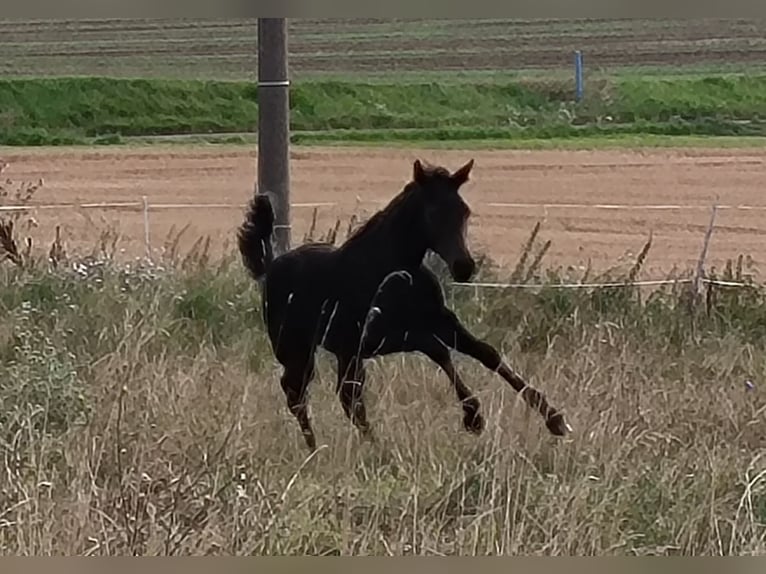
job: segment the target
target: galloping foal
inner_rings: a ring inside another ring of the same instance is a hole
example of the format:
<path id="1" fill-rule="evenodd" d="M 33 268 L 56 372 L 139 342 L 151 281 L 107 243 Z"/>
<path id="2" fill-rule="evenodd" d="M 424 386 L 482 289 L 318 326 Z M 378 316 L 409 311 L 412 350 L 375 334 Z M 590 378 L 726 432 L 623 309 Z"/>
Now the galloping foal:
<path id="1" fill-rule="evenodd" d="M 501 357 L 495 348 L 472 335 L 445 305 L 443 293 L 435 275 L 422 264 L 429 248 L 445 261 L 454 280 L 465 283 L 474 275 L 476 265 L 466 246 L 466 226 L 470 211 L 459 193 L 473 166 L 473 159 L 452 174 L 445 167 L 425 165 L 416 159 L 412 180 L 383 208 L 339 246 L 321 243 L 305 244 L 274 258 L 271 244 L 275 215 L 267 195 L 255 195 L 238 234 L 238 245 L 245 267 L 261 286 L 263 314 L 274 354 L 283 367 L 281 383 L 290 410 L 299 423 L 308 448 L 313 451 L 317 444 L 307 410 L 306 390 L 315 373 L 315 352 L 319 345 L 336 356 L 338 369 L 336 390 L 346 415 L 366 437 L 373 437 L 363 398 L 365 377 L 364 360 L 393 353 L 419 351 L 431 359 L 447 374 L 462 405 L 464 428 L 479 435 L 484 427 L 479 402 L 459 376 L 451 361 L 451 348 L 472 357 L 505 379 L 544 420 L 549 432 L 560 437 L 571 431 L 562 414 L 549 405 L 542 393 L 527 384 Z"/>

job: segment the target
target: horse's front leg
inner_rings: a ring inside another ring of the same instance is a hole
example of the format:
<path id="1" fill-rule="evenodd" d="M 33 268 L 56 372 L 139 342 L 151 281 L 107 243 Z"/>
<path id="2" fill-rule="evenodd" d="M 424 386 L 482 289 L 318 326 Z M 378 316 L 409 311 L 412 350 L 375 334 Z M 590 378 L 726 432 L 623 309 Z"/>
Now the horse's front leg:
<path id="1" fill-rule="evenodd" d="M 458 373 L 452 361 L 450 349 L 441 342 L 432 332 L 422 330 L 395 333 L 388 336 L 387 342 L 379 348 L 378 354 L 420 352 L 436 363 L 447 376 L 461 404 L 463 411 L 463 425 L 466 430 L 475 434 L 480 434 L 484 429 L 484 420 L 480 412 L 480 404 L 478 399 L 465 384 Z"/>
<path id="2" fill-rule="evenodd" d="M 480 403 L 478 399 L 462 380 L 455 367 L 451 357 L 450 349 L 431 333 L 421 333 L 414 333 L 409 340 L 409 347 L 426 355 L 440 367 L 448 377 L 461 404 L 463 411 L 463 425 L 466 430 L 475 434 L 481 434 L 485 426 L 484 420 L 480 412 Z"/>
<path id="3" fill-rule="evenodd" d="M 338 370 L 337 377 L 336 392 L 339 396 L 341 404 L 346 415 L 359 430 L 364 438 L 374 440 L 372 430 L 367 418 L 367 412 L 363 397 L 364 385 L 366 377 L 363 361 L 359 356 L 343 355 L 337 355 L 337 366 Z"/>
<path id="4" fill-rule="evenodd" d="M 573 430 L 558 410 L 549 405 L 544 394 L 531 386 L 504 361 L 497 350 L 491 345 L 479 339 L 469 332 L 460 322 L 454 313 L 445 308 L 442 314 L 437 331 L 438 336 L 444 344 L 479 361 L 488 369 L 496 372 L 511 385 L 514 390 L 518 392 L 529 406 L 540 413 L 543 418 L 548 429 L 553 435 L 562 436 Z"/>

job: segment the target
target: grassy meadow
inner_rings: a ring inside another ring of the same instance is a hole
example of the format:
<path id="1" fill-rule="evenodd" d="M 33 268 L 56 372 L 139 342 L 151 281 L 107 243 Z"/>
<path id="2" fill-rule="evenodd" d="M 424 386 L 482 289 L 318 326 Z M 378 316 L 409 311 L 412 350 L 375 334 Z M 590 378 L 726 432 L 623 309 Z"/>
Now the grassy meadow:
<path id="1" fill-rule="evenodd" d="M 235 257 L 212 263 L 202 243 L 187 253 L 171 244 L 159 259 L 119 265 L 112 258 L 117 245 L 101 242 L 87 256 L 68 256 L 61 245 L 34 249 L 0 268 L 0 395 L 4 485 L 0 491 L 0 543 L 6 554 L 167 555 L 189 554 L 454 555 L 497 554 L 613 555 L 761 554 L 766 551 L 765 412 L 766 290 L 753 282 L 742 259 L 717 275 L 749 287 L 705 289 L 696 303 L 684 283 L 649 292 L 630 286 L 599 290 L 561 290 L 554 283 L 565 280 L 630 282 L 652 251 L 648 243 L 636 261 L 598 276 L 544 266 L 546 242 L 535 228 L 514 270 L 500 271 L 485 259 L 480 278 L 551 284 L 541 289 L 500 291 L 448 288 L 447 296 L 462 319 L 481 336 L 498 345 L 507 358 L 566 413 L 576 432 L 567 440 L 554 439 L 502 380 L 463 357 L 456 365 L 481 399 L 489 425 L 479 439 L 462 431 L 460 409 L 444 375 L 422 356 L 391 357 L 371 363 L 366 396 L 379 443 L 362 443 L 334 397 L 334 363 L 323 353 L 309 399 L 321 449 L 310 458 L 284 401 L 258 308 L 259 293 Z"/>
<path id="2" fill-rule="evenodd" d="M 308 81 L 296 84 L 291 91 L 291 139 L 295 144 L 332 143 L 512 142 L 545 139 L 571 140 L 626 137 L 695 136 L 766 137 L 766 75 L 710 76 L 686 78 L 622 77 L 593 82 L 585 101 L 574 103 L 569 81 L 550 79 L 464 83 L 368 83 L 360 81 Z M 0 145 L 118 144 L 132 138 L 192 136 L 213 141 L 244 141 L 258 130 L 257 88 L 250 82 L 196 80 L 89 78 L 0 79 Z"/>
<path id="3" fill-rule="evenodd" d="M 650 290 L 629 285 L 653 254 L 649 242 L 638 257 L 601 275 L 546 265 L 547 240 L 536 226 L 520 249 L 516 268 L 498 269 L 487 254 L 480 278 L 545 286 L 533 289 L 479 290 L 446 285 L 447 298 L 473 332 L 497 345 L 508 360 L 565 413 L 576 432 L 566 440 L 555 439 L 500 378 L 459 356 L 456 367 L 481 400 L 488 427 L 480 438 L 463 432 L 460 408 L 444 375 L 422 356 L 398 356 L 370 362 L 365 396 L 379 443 L 362 443 L 334 397 L 335 364 L 322 352 L 309 400 L 320 449 L 309 457 L 278 383 L 280 372 L 262 327 L 258 291 L 235 254 L 213 261 L 204 236 L 188 251 L 171 240 L 155 259 L 117 263 L 118 245 L 109 234 L 94 239 L 92 253 L 68 253 L 65 241 L 28 246 L 21 217 L 2 214 L 0 222 L 0 546 L 7 555 L 511 555 L 764 555 L 766 546 L 766 288 L 753 280 L 746 253 L 723 269 L 704 269 L 707 276 L 746 284 L 742 288 L 705 284 L 698 295 L 685 282 Z M 538 148 L 662 145 L 764 145 L 766 135 L 766 76 L 762 70 L 763 24 L 744 21 L 550 22 L 436 21 L 390 22 L 303 21 L 292 24 L 296 81 L 290 94 L 294 144 Z M 141 21 L 0 23 L 0 146 L 115 145 L 152 141 L 252 142 L 258 115 L 254 81 L 254 22 Z M 575 46 L 589 53 L 586 100 L 575 104 L 567 59 Z M 34 190 L 25 182 L 6 180 L 0 190 L 0 204 L 28 201 Z M 615 281 L 626 284 L 606 289 L 562 289 L 557 283 Z M 526 73 L 507 73 L 508 61 Z"/>

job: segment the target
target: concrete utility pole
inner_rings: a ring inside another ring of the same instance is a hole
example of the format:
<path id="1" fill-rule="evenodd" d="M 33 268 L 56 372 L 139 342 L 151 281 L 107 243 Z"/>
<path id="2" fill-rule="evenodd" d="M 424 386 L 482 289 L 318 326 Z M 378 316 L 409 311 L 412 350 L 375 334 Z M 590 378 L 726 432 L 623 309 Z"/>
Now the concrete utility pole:
<path id="1" fill-rule="evenodd" d="M 289 250 L 291 239 L 290 229 L 289 162 L 289 90 L 287 46 L 287 24 L 285 18 L 258 18 L 258 89 L 257 93 L 258 105 L 258 193 L 271 192 L 275 214 L 275 255 Z"/>

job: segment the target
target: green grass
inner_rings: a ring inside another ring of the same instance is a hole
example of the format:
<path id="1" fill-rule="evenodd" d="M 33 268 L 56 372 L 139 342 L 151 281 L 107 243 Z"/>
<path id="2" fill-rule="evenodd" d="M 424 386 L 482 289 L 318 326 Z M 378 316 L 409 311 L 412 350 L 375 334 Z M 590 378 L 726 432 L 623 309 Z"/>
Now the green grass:
<path id="1" fill-rule="evenodd" d="M 545 138 L 504 139 L 418 140 L 411 139 L 407 140 L 396 139 L 359 141 L 339 139 L 335 140 L 320 138 L 314 139 L 309 136 L 300 139 L 300 145 L 383 147 L 454 150 L 581 150 L 655 148 L 726 148 L 730 149 L 759 148 L 766 146 L 766 137 L 728 136 L 668 136 L 645 134 L 628 134 L 630 135 L 574 137 L 562 138 L 557 137 Z M 249 141 L 243 138 L 240 142 L 255 143 L 254 138 Z"/>
<path id="2" fill-rule="evenodd" d="M 297 82 L 312 81 L 326 81 L 346 83 L 385 84 L 421 84 L 425 82 L 434 82 L 448 85 L 452 84 L 493 83 L 503 84 L 521 81 L 525 79 L 573 84 L 573 71 L 570 67 L 552 68 L 541 67 L 519 70 L 495 69 L 435 70 L 431 69 L 415 70 L 402 70 L 397 72 L 368 70 L 341 72 L 320 70 L 296 75 Z M 744 75 L 766 75 L 766 64 L 746 64 L 730 64 L 723 67 L 710 64 L 694 64 L 683 66 L 661 65 L 626 65 L 608 69 L 585 69 L 586 85 L 591 82 L 597 82 L 606 78 L 623 79 L 650 79 L 657 80 L 698 79 L 709 77 Z"/>
<path id="3" fill-rule="evenodd" d="M 480 140 L 378 140 L 374 141 L 322 140 L 302 139 L 300 143 L 292 143 L 295 149 L 315 147 L 387 148 L 429 150 L 610 150 L 655 148 L 660 149 L 704 148 L 725 149 L 750 149 L 766 147 L 766 137 L 724 136 L 657 136 L 638 135 L 567 138 Z M 141 148 L 149 145 L 155 148 L 163 148 L 169 151 L 211 145 L 232 149 L 257 146 L 257 137 L 253 135 L 236 136 L 193 136 L 182 138 L 147 137 L 121 138 L 118 145 L 128 148 Z M 86 142 L 80 144 L 61 144 L 57 149 L 80 149 L 93 146 Z M 0 145 L 0 154 L 14 152 L 18 147 Z M 51 149 L 37 146 L 23 148 L 30 151 Z"/>
<path id="4" fill-rule="evenodd" d="M 599 137 L 620 138 L 636 136 L 766 136 L 766 75 L 665 78 L 603 78 L 592 83 L 585 102 L 574 104 L 569 82 L 542 78 L 503 82 L 372 84 L 359 82 L 309 81 L 295 84 L 291 93 L 291 123 L 294 143 L 487 141 L 506 142 Z M 241 135 L 255 132 L 257 125 L 257 91 L 253 83 L 239 82 L 96 78 L 0 80 L 0 145 L 114 144 L 126 137 L 194 134 L 202 137 L 218 134 Z"/>
<path id="5" fill-rule="evenodd" d="M 676 148 L 727 148 L 731 149 L 758 148 L 766 146 L 766 137 L 751 136 L 669 136 L 645 134 L 634 134 L 606 136 L 532 138 L 518 139 L 464 139 L 454 140 L 420 139 L 360 139 L 328 138 L 321 134 L 316 139 L 311 132 L 297 134 L 293 139 L 293 146 L 384 147 L 427 149 L 474 149 L 478 150 L 521 149 L 578 149 L 582 150 L 597 149 Z M 240 147 L 257 145 L 257 136 L 253 134 L 235 135 L 209 135 L 138 137 L 120 138 L 121 144 L 127 146 L 161 146 L 170 149 L 186 146 L 211 145 Z M 0 154 L 4 150 L 12 150 L 12 146 L 0 146 Z M 78 146 L 60 146 L 65 147 L 82 147 Z"/>
<path id="6" fill-rule="evenodd" d="M 72 78 L 68 79 L 13 80 L 0 81 L 0 140 L 4 143 L 79 143 L 89 138 L 107 138 L 112 135 L 122 136 L 165 133 L 214 132 L 253 129 L 258 116 L 254 88 L 244 83 L 144 80 L 121 81 L 104 78 Z"/>

